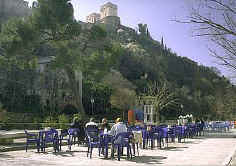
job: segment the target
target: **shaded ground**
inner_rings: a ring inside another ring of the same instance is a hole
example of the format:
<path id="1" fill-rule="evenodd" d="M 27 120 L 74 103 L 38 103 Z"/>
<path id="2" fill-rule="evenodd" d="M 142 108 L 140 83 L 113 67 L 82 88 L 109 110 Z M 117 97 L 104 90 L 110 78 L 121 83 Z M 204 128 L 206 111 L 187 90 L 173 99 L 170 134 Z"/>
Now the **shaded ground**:
<path id="1" fill-rule="evenodd" d="M 72 151 L 68 153 L 66 145 L 63 147 L 63 151 L 55 154 L 54 155 L 52 147 L 47 149 L 46 153 L 36 153 L 36 149 L 30 150 L 26 153 L 25 151 L 21 151 L 5 152 L 0 153 L 0 166 L 32 166 L 37 165 L 54 166 L 58 165 L 69 166 L 88 166 L 92 165 L 99 166 L 115 166 L 120 165 L 127 166 L 136 165 L 140 166 L 155 165 L 161 165 L 165 166 L 172 165 L 186 166 L 197 165 L 195 166 L 211 165 L 218 166 L 227 164 L 236 149 L 236 139 L 232 138 L 199 138 L 197 139 L 192 139 L 188 140 L 184 143 L 170 143 L 168 147 L 161 150 L 157 148 L 153 150 L 149 149 L 140 149 L 140 156 L 135 157 L 129 161 L 125 156 L 122 157 L 120 162 L 116 159 L 104 159 L 103 156 L 99 157 L 98 154 L 98 150 L 94 148 L 92 159 L 87 158 L 86 152 L 87 148 L 85 147 L 79 147 L 76 145 L 72 147 Z"/>
<path id="2" fill-rule="evenodd" d="M 236 152 L 232 158 L 232 160 L 230 164 L 228 165 L 232 166 L 236 166 Z"/>

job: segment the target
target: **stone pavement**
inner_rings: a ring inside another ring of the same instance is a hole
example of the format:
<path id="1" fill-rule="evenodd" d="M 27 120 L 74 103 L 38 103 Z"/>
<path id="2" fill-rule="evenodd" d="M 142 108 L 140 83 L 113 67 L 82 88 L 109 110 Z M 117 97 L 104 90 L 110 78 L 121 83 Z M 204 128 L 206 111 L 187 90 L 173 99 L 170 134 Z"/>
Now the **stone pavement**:
<path id="1" fill-rule="evenodd" d="M 5 166 L 54 166 L 58 165 L 69 166 L 120 166 L 118 165 L 127 166 L 135 165 L 140 166 L 154 165 L 173 166 L 202 166 L 206 165 L 219 166 L 227 165 L 234 153 L 236 149 L 236 139 L 232 138 L 199 138 L 197 139 L 188 139 L 183 143 L 170 143 L 168 147 L 162 150 L 155 148 L 154 150 L 148 149 L 140 149 L 140 156 L 135 157 L 131 160 L 127 160 L 125 156 L 118 162 L 116 158 L 114 159 L 104 159 L 103 156 L 99 157 L 98 154 L 98 150 L 94 148 L 92 159 L 87 158 L 86 153 L 87 148 L 85 147 L 72 146 L 72 152 L 67 152 L 67 146 L 64 146 L 62 152 L 54 154 L 52 148 L 48 148 L 46 153 L 36 153 L 35 149 L 30 150 L 26 153 L 25 151 L 20 151 L 4 152 L 0 153 L 0 166 Z"/>

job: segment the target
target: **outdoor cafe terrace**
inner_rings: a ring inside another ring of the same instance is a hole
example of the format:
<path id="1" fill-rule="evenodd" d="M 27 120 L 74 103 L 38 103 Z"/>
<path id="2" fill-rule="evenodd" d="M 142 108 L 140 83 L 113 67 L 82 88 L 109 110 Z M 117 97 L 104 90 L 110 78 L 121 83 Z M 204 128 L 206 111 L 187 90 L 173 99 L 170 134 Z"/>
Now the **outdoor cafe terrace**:
<path id="1" fill-rule="evenodd" d="M 125 165 L 133 165 L 134 163 L 142 165 L 148 164 L 181 165 L 226 165 L 230 163 L 236 147 L 232 146 L 236 141 L 233 137 L 235 137 L 236 133 L 230 123 L 220 122 L 222 123 L 213 123 L 204 127 L 204 131 L 201 131 L 200 126 L 193 124 L 178 126 L 169 126 L 164 125 L 160 126 L 146 126 L 142 127 L 138 126 L 129 127 L 127 133 L 122 133 L 118 136 L 114 137 L 102 131 L 94 129 L 85 129 L 85 140 L 78 142 L 78 136 L 81 131 L 77 129 L 69 129 L 66 133 L 59 130 L 51 129 L 32 131 L 23 131 L 26 138 L 22 147 L 27 148 L 27 152 L 20 151 L 8 152 L 4 152 L 0 153 L 0 162 L 4 165 L 59 165 L 65 162 L 63 165 L 89 165 L 93 164 L 106 165 L 120 165 L 121 163 L 125 163 Z M 22 130 L 14 133 L 6 132 L 0 132 L 0 138 L 17 137 L 17 135 L 22 134 Z"/>

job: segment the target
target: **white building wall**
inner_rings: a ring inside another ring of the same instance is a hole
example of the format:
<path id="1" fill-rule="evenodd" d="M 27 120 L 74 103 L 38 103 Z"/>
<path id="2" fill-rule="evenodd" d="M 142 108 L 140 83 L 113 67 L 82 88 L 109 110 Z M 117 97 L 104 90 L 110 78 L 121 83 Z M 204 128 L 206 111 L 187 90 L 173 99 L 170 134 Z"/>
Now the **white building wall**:
<path id="1" fill-rule="evenodd" d="M 154 113 L 154 106 L 152 105 L 144 105 L 144 123 L 149 124 L 153 124 L 154 123 L 153 119 Z"/>
<path id="2" fill-rule="evenodd" d="M 86 17 L 86 22 L 91 23 L 96 23 L 99 19 L 100 21 L 100 14 L 96 13 L 94 13 L 90 14 L 90 15 Z"/>

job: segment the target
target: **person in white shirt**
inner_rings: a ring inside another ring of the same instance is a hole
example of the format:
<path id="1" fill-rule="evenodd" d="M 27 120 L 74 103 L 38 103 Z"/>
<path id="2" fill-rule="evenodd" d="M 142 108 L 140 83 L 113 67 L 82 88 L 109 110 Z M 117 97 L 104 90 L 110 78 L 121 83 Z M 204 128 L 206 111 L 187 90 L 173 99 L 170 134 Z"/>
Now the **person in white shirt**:
<path id="1" fill-rule="evenodd" d="M 117 118 L 116 120 L 116 124 L 112 126 L 111 131 L 110 129 L 109 134 L 115 136 L 119 133 L 123 132 L 127 132 L 127 129 L 126 125 L 122 122 L 120 118 Z"/>
<path id="2" fill-rule="evenodd" d="M 87 122 L 85 126 L 86 128 L 89 127 L 93 127 L 97 128 L 98 126 L 98 124 L 94 122 L 94 118 L 90 118 L 90 121 L 88 123 Z"/>
<path id="3" fill-rule="evenodd" d="M 114 136 L 114 137 L 118 134 L 123 132 L 127 132 L 127 128 L 125 124 L 122 122 L 120 118 L 117 118 L 116 120 L 116 124 L 112 126 L 111 130 L 108 132 L 108 134 Z M 114 155 L 115 151 L 116 151 L 113 144 L 112 145 L 112 149 L 111 147 L 112 151 L 111 156 L 113 159 Z M 119 137 L 116 141 L 117 142 L 119 142 L 120 141 Z"/>

